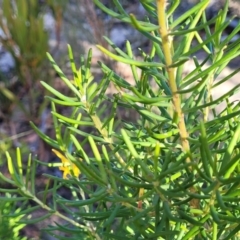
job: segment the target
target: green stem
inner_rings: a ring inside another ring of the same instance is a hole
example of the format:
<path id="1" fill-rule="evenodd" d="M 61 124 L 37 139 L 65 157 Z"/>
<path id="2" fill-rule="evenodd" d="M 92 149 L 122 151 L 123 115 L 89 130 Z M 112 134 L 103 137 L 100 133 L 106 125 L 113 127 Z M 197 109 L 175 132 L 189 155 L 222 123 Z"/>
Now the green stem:
<path id="1" fill-rule="evenodd" d="M 173 64 L 172 57 L 173 48 L 171 36 L 168 35 L 168 29 L 166 19 L 166 0 L 156 0 L 157 2 L 157 8 L 159 27 L 159 31 L 162 38 L 162 45 L 163 51 L 165 58 L 167 73 L 168 71 L 169 84 L 172 94 L 172 98 L 174 114 L 177 117 L 178 121 L 178 125 L 180 136 L 182 147 L 184 152 L 189 152 L 190 149 L 188 139 L 187 141 L 188 135 L 184 119 L 184 115 L 182 111 L 181 104 L 181 99 L 178 90 L 175 77 L 175 68 L 171 67 L 168 67 Z M 187 158 L 187 162 L 190 162 L 190 158 Z"/>
<path id="2" fill-rule="evenodd" d="M 48 211 L 48 212 L 53 212 L 54 215 L 55 215 L 66 221 L 79 228 L 82 228 L 89 232 L 95 239 L 100 240 L 101 240 L 100 236 L 95 232 L 93 227 L 88 227 L 79 223 L 68 217 L 62 214 L 58 211 L 53 211 L 53 209 L 52 209 L 45 204 L 29 191 L 27 190 L 23 192 L 28 196 L 32 198 L 31 199 L 44 209 Z"/>
<path id="3" fill-rule="evenodd" d="M 110 138 L 108 137 L 108 133 L 106 129 L 106 128 L 101 127 L 103 126 L 102 123 L 99 118 L 96 114 L 90 114 L 90 110 L 86 105 L 86 108 L 91 117 L 94 124 L 94 125 L 101 134 L 104 139 L 108 144 L 109 142 L 109 146 L 111 150 L 114 150 L 113 142 L 112 138 Z M 125 162 L 118 152 L 116 152 L 115 155 L 122 167 L 126 167 L 126 163 Z M 131 172 L 131 169 L 130 170 Z"/>

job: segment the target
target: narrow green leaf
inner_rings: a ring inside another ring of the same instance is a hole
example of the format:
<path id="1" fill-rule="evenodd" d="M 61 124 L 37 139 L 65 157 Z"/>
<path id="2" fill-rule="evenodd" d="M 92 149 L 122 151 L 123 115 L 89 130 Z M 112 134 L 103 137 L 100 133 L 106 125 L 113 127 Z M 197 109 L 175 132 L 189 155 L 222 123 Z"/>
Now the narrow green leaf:
<path id="1" fill-rule="evenodd" d="M 56 112 L 51 112 L 52 114 L 58 118 L 58 119 L 71 124 L 77 124 L 81 126 L 93 126 L 93 124 L 90 120 L 89 122 L 85 121 L 80 121 L 70 118 L 64 116 Z"/>
<path id="2" fill-rule="evenodd" d="M 140 66 L 149 67 L 156 67 L 160 68 L 165 67 L 165 65 L 157 62 L 142 62 L 138 61 L 128 58 L 121 57 L 112 53 L 106 49 L 99 45 L 97 45 L 98 49 L 108 56 L 115 60 L 119 62 L 127 63 L 128 64 L 137 66 L 142 67 Z"/>
<path id="3" fill-rule="evenodd" d="M 150 118 L 148 119 L 156 120 L 160 122 L 169 122 L 169 119 L 166 118 L 154 113 L 144 109 L 139 109 L 139 110 L 137 109 L 140 114 L 144 116 Z"/>
<path id="4" fill-rule="evenodd" d="M 71 46 L 68 43 L 68 50 L 70 62 L 74 78 L 74 80 L 76 85 L 76 87 L 77 85 L 82 92 L 82 79 L 81 72 L 79 71 L 77 71 L 75 63 L 73 54 Z"/>
<path id="5" fill-rule="evenodd" d="M 11 202 L 19 202 L 27 200 L 27 198 L 25 197 L 9 197 L 11 198 L 7 197 L 0 197 L 1 202 L 2 201 Z"/>
<path id="6" fill-rule="evenodd" d="M 40 222 L 41 222 L 45 219 L 49 218 L 52 214 L 53 213 L 47 213 L 47 214 L 42 216 L 38 218 L 30 219 L 22 219 L 18 222 L 21 223 L 23 223 L 28 225 L 29 224 L 34 224 Z"/>
<path id="7" fill-rule="evenodd" d="M 10 152 L 6 152 L 7 162 L 8 166 L 8 170 L 11 176 L 14 181 L 15 185 L 18 185 L 16 186 L 21 187 L 23 184 L 22 180 L 16 171 L 15 167 L 13 163 L 13 161 L 9 153 Z"/>
<path id="8" fill-rule="evenodd" d="M 128 148 L 128 149 L 132 155 L 133 157 L 138 158 L 139 158 L 139 156 L 135 148 L 134 147 L 134 146 L 131 141 L 129 137 L 124 129 L 121 129 L 121 134 L 122 132 L 123 139 L 126 144 Z"/>
<path id="9" fill-rule="evenodd" d="M 173 29 L 185 20 L 190 16 L 195 13 L 196 13 L 205 8 L 209 4 L 209 0 L 204 0 L 200 2 L 189 10 L 183 14 L 181 14 L 179 18 L 173 22 L 170 26 L 170 29 Z"/>
<path id="10" fill-rule="evenodd" d="M 134 28 L 140 31 L 147 32 L 149 32 L 154 31 L 159 29 L 159 27 L 157 26 L 145 26 L 141 25 L 134 15 L 135 14 L 130 14 L 129 16 L 132 24 Z"/>
<path id="11" fill-rule="evenodd" d="M 227 148 L 222 160 L 222 164 L 220 170 L 220 172 L 225 172 L 224 178 L 228 178 L 229 177 L 231 173 L 234 169 L 236 167 L 236 163 L 232 166 L 235 166 L 234 168 L 231 168 L 230 172 L 228 169 L 227 173 L 226 171 L 227 170 L 226 167 L 231 158 L 234 149 L 236 145 L 239 141 L 240 137 L 240 123 L 239 123 L 230 142 Z"/>
<path id="12" fill-rule="evenodd" d="M 49 53 L 47 53 L 47 55 L 51 63 L 56 71 L 64 82 L 68 87 L 70 89 L 74 92 L 79 99 L 81 99 L 82 96 L 81 95 L 79 91 L 74 84 L 70 81 L 68 79 L 61 70 L 56 63 Z"/>
<path id="13" fill-rule="evenodd" d="M 107 174 L 104 167 L 102 162 L 102 158 L 97 147 L 95 142 L 91 136 L 88 136 L 88 138 L 90 145 L 95 157 L 95 159 L 97 162 L 99 167 L 100 173 L 101 176 L 106 183 L 108 182 L 107 179 Z"/>
<path id="14" fill-rule="evenodd" d="M 30 122 L 31 127 L 35 130 L 40 137 L 48 144 L 54 148 L 58 149 L 59 147 L 58 143 L 56 143 L 58 142 L 52 139 L 48 136 L 44 134 L 44 133 L 39 130 L 33 122 Z"/>
<path id="15" fill-rule="evenodd" d="M 41 82 L 41 83 L 46 89 L 59 98 L 67 102 L 71 103 L 75 103 L 77 99 L 75 98 L 70 98 L 62 94 L 46 83 L 42 81 Z"/>

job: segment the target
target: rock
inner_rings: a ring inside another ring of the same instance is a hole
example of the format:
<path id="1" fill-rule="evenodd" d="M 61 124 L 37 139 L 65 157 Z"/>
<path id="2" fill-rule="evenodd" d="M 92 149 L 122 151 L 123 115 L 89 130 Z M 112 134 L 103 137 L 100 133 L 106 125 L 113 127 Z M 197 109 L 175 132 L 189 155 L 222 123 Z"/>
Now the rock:
<path id="1" fill-rule="evenodd" d="M 0 41 L 0 72 L 4 74 L 8 73 L 9 71 L 15 67 L 15 63 L 14 59 L 11 54 L 4 49 L 2 44 L 1 43 Z M 0 38 L 4 38 L 5 37 L 4 33 L 0 27 Z"/>
<path id="2" fill-rule="evenodd" d="M 10 53 L 4 50 L 2 46 L 0 46 L 0 72 L 4 74 L 8 73 L 9 72 L 15 67 L 15 63 L 14 59 Z"/>

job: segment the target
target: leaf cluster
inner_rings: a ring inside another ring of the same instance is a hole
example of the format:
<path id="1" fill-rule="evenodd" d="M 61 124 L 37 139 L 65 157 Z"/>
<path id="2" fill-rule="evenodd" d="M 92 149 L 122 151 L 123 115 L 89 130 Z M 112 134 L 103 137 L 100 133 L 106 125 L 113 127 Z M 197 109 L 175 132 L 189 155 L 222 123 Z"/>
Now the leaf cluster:
<path id="1" fill-rule="evenodd" d="M 8 1 L 4 0 L 2 4 L 2 10 L 0 18 L 0 24 L 2 31 L 3 29 L 4 34 L 1 38 L 1 41 L 6 49 L 11 53 L 15 60 L 18 67 L 22 66 L 35 68 L 38 67 L 45 58 L 45 53 L 48 49 L 48 37 L 47 33 L 44 28 L 43 16 L 40 13 L 40 9 L 39 5 L 36 0 L 30 1 Z"/>
<path id="2" fill-rule="evenodd" d="M 22 172 L 21 158 L 18 153 L 16 164 L 8 154 L 8 165 L 12 180 L 0 175 L 2 179 L 16 186 L 23 199 L 30 199 L 49 212 L 39 219 L 21 220 L 27 223 L 34 223 L 55 214 L 65 220 L 67 224 L 57 224 L 45 230 L 53 234 L 58 229 L 69 237 L 57 236 L 61 239 L 79 239 L 167 239 L 235 239 L 240 229 L 239 182 L 240 137 L 239 104 L 234 104 L 228 99 L 239 91 L 239 84 L 222 96 L 213 100 L 212 91 L 218 86 L 223 86 L 238 70 L 219 80 L 219 76 L 231 60 L 240 54 L 240 40 L 231 41 L 239 30 L 240 24 L 224 40 L 222 36 L 230 21 L 227 17 L 228 3 L 213 19 L 207 20 L 205 14 L 208 0 L 201 1 L 194 7 L 177 18 L 173 18 L 174 12 L 180 1 L 172 1 L 165 14 L 165 9 L 160 5 L 161 1 L 140 1 L 149 16 L 145 21 L 138 21 L 134 15 L 126 13 L 119 2 L 114 0 L 117 12 L 107 8 L 99 0 L 94 0 L 95 4 L 109 15 L 130 24 L 149 39 L 151 46 L 150 52 L 144 52 L 141 48 L 142 60 L 136 60 L 130 42 L 126 41 L 126 53 L 118 48 L 109 39 L 105 38 L 113 50 L 111 51 L 98 46 L 101 51 L 113 59 L 130 65 L 134 81 L 132 85 L 100 61 L 99 66 L 104 74 L 100 82 L 96 83 L 91 72 L 91 49 L 85 61 L 82 56 L 80 68 L 76 67 L 71 47 L 68 47 L 73 79 L 67 78 L 50 55 L 48 57 L 52 65 L 65 84 L 72 91 L 72 96 L 66 96 L 43 81 L 42 85 L 53 95 L 47 97 L 52 103 L 52 115 L 56 137 L 52 139 L 43 133 L 32 123 L 33 127 L 43 139 L 57 151 L 61 153 L 62 163 L 47 165 L 62 169 L 72 166 L 67 178 L 46 175 L 53 184 L 47 185 L 45 191 L 35 194 L 35 180 L 36 164 L 45 164 L 35 158 L 31 165 L 30 157 L 26 178 Z M 137 121 L 118 121 L 117 110 L 121 107 L 126 111 L 133 110 L 139 115 Z M 68 199 L 58 194 L 58 189 L 64 186 L 69 188 L 72 194 Z M 57 105 L 66 106 L 71 112 L 68 117 L 57 113 Z M 194 70 L 184 76 L 184 68 L 191 57 L 194 63 Z M 115 86 L 117 93 L 110 96 L 105 93 L 110 82 Z M 207 53 L 205 59 L 199 60 L 194 55 L 203 50 Z M 221 103 L 227 104 L 222 112 L 216 112 L 216 106 Z M 45 197 L 50 194 L 52 198 L 52 205 L 47 202 Z M 75 166 L 78 168 L 80 176 L 76 176 Z M 73 164 L 64 165 L 66 159 Z"/>

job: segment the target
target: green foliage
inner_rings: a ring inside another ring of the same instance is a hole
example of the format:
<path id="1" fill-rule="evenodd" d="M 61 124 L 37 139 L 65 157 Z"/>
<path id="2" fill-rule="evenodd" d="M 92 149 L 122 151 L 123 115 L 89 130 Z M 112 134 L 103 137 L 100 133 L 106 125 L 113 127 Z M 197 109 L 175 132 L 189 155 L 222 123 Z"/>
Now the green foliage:
<path id="1" fill-rule="evenodd" d="M 45 58 L 45 52 L 48 51 L 48 34 L 44 28 L 43 15 L 41 14 L 40 7 L 37 0 L 20 0 L 16 1 L 2 0 L 2 10 L 0 14 L 0 26 L 3 31 L 3 34 L 0 38 L 0 40 L 6 50 L 10 52 L 15 61 L 16 67 L 16 73 L 18 77 L 18 82 L 21 84 L 15 84 L 12 90 L 12 95 L 15 97 L 9 97 L 9 94 L 6 94 L 6 89 L 2 88 L 0 90 L 1 96 L 1 101 L 3 106 L 11 103 L 12 102 L 19 105 L 29 118 L 35 111 L 33 104 L 40 94 L 40 92 L 33 91 L 39 78 L 42 73 L 42 69 Z M 26 95 L 30 95 L 26 102 L 29 104 L 23 104 L 19 102 L 18 95 L 21 89 Z M 4 87 L 10 89 L 11 83 L 9 79 L 6 82 Z"/>
<path id="2" fill-rule="evenodd" d="M 0 141 L 0 166 L 3 162 L 4 156 L 5 155 L 4 153 L 10 149 L 12 145 L 11 139 L 7 138 L 6 134 L 0 133 L 0 139 L 3 139 L 1 140 Z"/>
<path id="3" fill-rule="evenodd" d="M 16 240 L 26 240 L 26 237 L 20 237 L 19 235 L 19 231 L 24 228 L 25 224 L 19 224 L 19 220 L 25 215 L 21 213 L 22 209 L 16 207 L 16 203 L 11 201 L 12 196 L 8 193 L 7 192 L 5 198 L 2 197 L 0 204 L 0 239 L 3 240 L 9 240 L 7 239 Z"/>
<path id="4" fill-rule="evenodd" d="M 22 81 L 27 81 L 26 77 L 24 73 L 31 68 L 36 68 L 42 63 L 45 58 L 45 53 L 48 49 L 48 38 L 47 33 L 44 29 L 43 17 L 40 13 L 40 8 L 36 0 L 27 1 L 23 0 L 17 1 L 11 1 L 3 0 L 2 7 L 3 8 L 2 15 L 0 19 L 0 25 L 4 32 L 4 36 L 1 40 L 5 48 L 11 53 L 15 60 L 20 71 L 22 76 L 23 76 Z"/>
<path id="5" fill-rule="evenodd" d="M 56 24 L 55 29 L 57 41 L 55 51 L 60 43 L 60 36 L 62 24 L 63 12 L 67 2 L 66 0 L 57 1 L 53 0 L 49 0 L 45 3 L 46 7 L 42 7 L 38 0 L 21 0 L 15 1 L 3 0 L 1 4 L 2 10 L 0 13 L 0 26 L 3 31 L 3 36 L 0 37 L 0 40 L 6 50 L 10 52 L 14 59 L 16 64 L 16 74 L 21 85 L 22 91 L 29 96 L 25 103 L 20 103 L 18 98 L 19 88 L 19 84 L 15 84 L 11 89 L 11 82 L 7 78 L 0 86 L 0 99 L 1 103 L 5 108 L 9 108 L 9 104 L 14 103 L 19 105 L 29 118 L 35 114 L 36 109 L 33 103 L 35 103 L 38 97 L 42 94 L 39 90 L 35 91 L 40 78 L 44 78 L 48 73 L 48 69 L 45 63 L 46 57 L 46 53 L 48 50 L 48 34 L 44 26 L 43 15 L 47 8 L 51 8 Z M 49 81 L 49 75 L 48 77 L 48 83 Z"/>
<path id="6" fill-rule="evenodd" d="M 135 83 L 131 85 L 103 63 L 98 63 L 104 75 L 98 84 L 94 83 L 91 71 L 91 49 L 85 61 L 81 57 L 81 67 L 77 70 L 71 48 L 69 46 L 69 56 L 74 79 L 68 79 L 48 53 L 48 58 L 61 79 L 72 92 L 72 96 L 65 96 L 43 81 L 42 85 L 53 95 L 48 97 L 52 104 L 52 114 L 56 138 L 52 139 L 41 132 L 32 123 L 33 127 L 46 142 L 54 148 L 63 163 L 48 164 L 49 167 L 58 167 L 69 174 L 65 179 L 45 174 L 53 184 L 46 185 L 46 190 L 36 195 L 35 184 L 36 163 L 45 164 L 38 160 L 29 158 L 26 177 L 23 173 L 20 151 L 18 150 L 15 162 L 7 152 L 8 167 L 12 180 L 0 174 L 1 179 L 15 186 L 17 192 L 23 197 L 17 197 L 16 201 L 30 199 L 49 212 L 38 219 L 22 219 L 25 224 L 33 223 L 54 215 L 64 220 L 66 224 L 58 223 L 44 230 L 55 236 L 56 229 L 63 233 L 58 239 L 176 239 L 180 240 L 195 239 L 237 239 L 240 228 L 239 184 L 240 136 L 239 105 L 231 103 L 228 99 L 239 90 L 239 84 L 227 93 L 213 100 L 212 92 L 214 88 L 227 82 L 238 70 L 221 80 L 217 79 L 229 62 L 240 54 L 240 39 L 232 41 L 240 26 L 239 24 L 224 40 L 221 36 L 231 20 L 226 19 L 228 4 L 214 19 L 206 20 L 205 10 L 209 1 L 204 0 L 176 19 L 172 16 L 180 1 L 171 1 L 167 11 L 165 11 L 165 1 L 140 1 L 150 16 L 143 22 L 125 12 L 118 1 L 114 1 L 117 12 L 107 8 L 99 0 L 94 0 L 96 5 L 111 16 L 130 24 L 150 40 L 152 46 L 149 53 L 141 50 L 142 60 L 136 60 L 133 54 L 130 42 L 126 42 L 126 53 L 117 47 L 106 37 L 114 52 L 98 46 L 102 51 L 113 59 L 130 65 Z M 138 116 L 137 121 L 118 121 L 116 113 L 120 107 Z M 194 61 L 195 69 L 185 76 L 183 72 L 184 65 L 191 57 Z M 62 187 L 68 188 L 72 194 L 67 198 L 60 196 L 57 190 Z M 71 113 L 66 117 L 57 112 L 57 105 L 65 106 Z M 113 83 L 118 93 L 110 96 L 105 93 L 110 82 Z M 207 57 L 202 61 L 193 56 L 200 50 L 207 52 Z M 225 109 L 219 113 L 214 109 L 220 103 L 226 103 Z M 46 199 L 49 194 L 52 198 L 51 205 Z M 28 209 L 28 214 L 36 209 Z M 152 24 L 149 19 L 155 19 Z"/>

